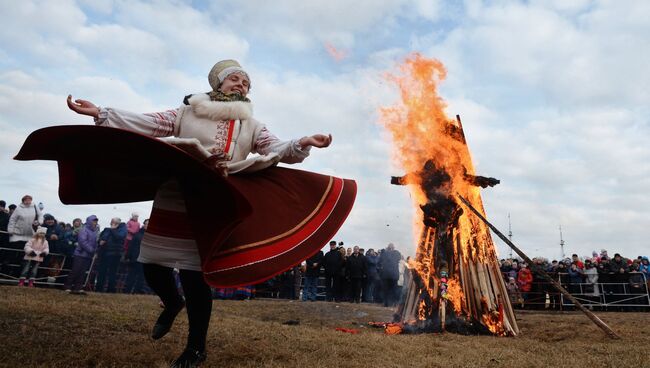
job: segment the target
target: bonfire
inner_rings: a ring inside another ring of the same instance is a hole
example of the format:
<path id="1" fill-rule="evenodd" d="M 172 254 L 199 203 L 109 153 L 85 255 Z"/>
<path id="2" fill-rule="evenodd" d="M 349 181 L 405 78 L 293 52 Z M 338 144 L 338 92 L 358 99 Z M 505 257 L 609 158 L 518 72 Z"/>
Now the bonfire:
<path id="1" fill-rule="evenodd" d="M 458 199 L 459 195 L 465 198 L 485 216 L 479 188 L 491 187 L 499 183 L 497 179 L 476 175 L 460 118 L 450 119 L 445 112 L 446 104 L 438 93 L 438 84 L 446 77 L 446 70 L 440 61 L 413 54 L 401 66 L 401 74 L 388 77 L 400 88 L 401 100 L 397 105 L 382 109 L 382 123 L 392 135 L 395 160 L 408 174 L 390 179 L 393 184 L 408 186 L 415 204 L 422 213 L 422 218 L 415 222 L 415 230 L 419 237 L 415 259 L 409 265 L 411 277 L 405 280 L 403 298 L 396 315 L 396 324 L 389 325 L 391 333 L 414 332 L 438 332 L 447 331 L 469 334 L 481 333 L 508 336 L 515 336 L 519 331 L 499 268 L 495 247 L 488 228 L 481 220 L 464 210 Z"/>

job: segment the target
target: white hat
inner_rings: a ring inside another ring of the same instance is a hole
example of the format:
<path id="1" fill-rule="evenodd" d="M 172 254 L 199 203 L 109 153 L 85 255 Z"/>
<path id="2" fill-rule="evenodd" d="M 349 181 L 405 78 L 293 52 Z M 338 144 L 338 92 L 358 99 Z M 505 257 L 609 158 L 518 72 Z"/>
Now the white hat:
<path id="1" fill-rule="evenodd" d="M 222 60 L 215 64 L 209 73 L 208 78 L 210 86 L 211 86 L 215 92 L 221 84 L 230 74 L 235 73 L 241 73 L 245 75 L 250 80 L 248 75 L 237 61 L 233 60 Z"/>

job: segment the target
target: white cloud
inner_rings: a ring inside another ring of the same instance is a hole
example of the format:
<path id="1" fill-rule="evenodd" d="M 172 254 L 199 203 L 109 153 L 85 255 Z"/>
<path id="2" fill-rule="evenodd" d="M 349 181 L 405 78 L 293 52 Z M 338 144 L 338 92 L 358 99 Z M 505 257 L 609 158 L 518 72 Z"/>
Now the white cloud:
<path id="1" fill-rule="evenodd" d="M 355 45 L 355 34 L 366 32 L 373 28 L 391 27 L 407 2 L 400 0 L 377 1 L 363 0 L 352 3 L 342 0 L 323 2 L 297 2 L 289 0 L 280 0 L 275 2 L 259 1 L 250 1 L 230 3 L 225 12 L 223 5 L 214 3 L 212 7 L 212 13 L 233 29 L 239 29 L 278 45 L 295 50 L 312 50 L 321 48 L 325 41 L 337 47 L 350 48 Z M 420 7 L 432 11 L 423 5 Z"/>
<path id="2" fill-rule="evenodd" d="M 237 28 L 230 28 L 214 22 L 210 18 L 208 13 L 193 8 L 188 4 L 172 2 L 163 2 L 121 1 L 116 4 L 115 12 L 117 20 L 160 36 L 168 46 L 167 50 L 173 58 L 169 63 L 177 65 L 183 63 L 202 67 L 208 70 L 218 59 L 233 58 L 240 60 L 245 60 L 249 47 L 249 43 L 234 32 Z"/>

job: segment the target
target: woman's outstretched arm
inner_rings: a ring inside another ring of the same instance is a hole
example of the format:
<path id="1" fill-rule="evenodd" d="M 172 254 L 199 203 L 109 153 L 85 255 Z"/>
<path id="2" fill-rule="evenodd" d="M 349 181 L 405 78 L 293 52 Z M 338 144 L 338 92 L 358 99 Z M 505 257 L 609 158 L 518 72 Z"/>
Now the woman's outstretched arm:
<path id="1" fill-rule="evenodd" d="M 166 137 L 178 134 L 178 128 L 176 122 L 178 113 L 178 109 L 169 110 L 162 112 L 141 114 L 113 108 L 101 108 L 89 101 L 81 99 L 73 100 L 71 94 L 67 98 L 67 104 L 69 108 L 79 114 L 93 117 L 96 125 L 109 127 L 120 128 L 155 137 Z"/>

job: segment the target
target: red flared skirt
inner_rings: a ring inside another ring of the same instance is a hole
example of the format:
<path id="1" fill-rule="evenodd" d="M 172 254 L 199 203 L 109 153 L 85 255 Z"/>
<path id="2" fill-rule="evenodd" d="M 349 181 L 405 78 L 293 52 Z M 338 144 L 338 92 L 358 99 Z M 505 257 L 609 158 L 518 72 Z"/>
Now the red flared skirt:
<path id="1" fill-rule="evenodd" d="M 155 228 L 174 227 L 175 232 L 189 234 L 196 242 L 205 278 L 210 285 L 217 287 L 233 287 L 261 282 L 299 263 L 319 250 L 333 237 L 345 220 L 353 205 L 356 194 L 356 183 L 351 180 L 304 171 L 278 167 L 272 167 L 255 173 L 230 176 L 226 178 L 181 150 L 157 139 L 120 129 L 92 126 L 57 126 L 37 130 L 28 137 L 15 160 L 57 160 L 59 168 L 59 195 L 62 202 L 68 204 L 95 204 L 120 203 L 153 200 L 159 187 L 170 180 L 178 180 L 185 201 L 186 216 L 170 220 L 170 224 L 164 224 L 162 218 L 157 218 Z M 132 157 L 138 157 L 136 165 Z"/>

